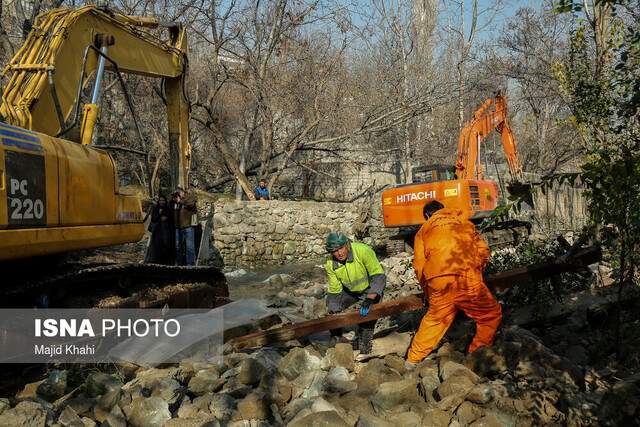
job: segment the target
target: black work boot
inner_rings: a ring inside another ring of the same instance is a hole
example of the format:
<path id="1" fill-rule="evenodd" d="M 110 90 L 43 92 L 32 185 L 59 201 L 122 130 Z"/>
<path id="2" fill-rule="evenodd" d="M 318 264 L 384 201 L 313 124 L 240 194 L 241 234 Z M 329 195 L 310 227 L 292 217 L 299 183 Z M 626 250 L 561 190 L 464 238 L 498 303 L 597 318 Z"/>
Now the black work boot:
<path id="1" fill-rule="evenodd" d="M 372 341 L 374 333 L 374 329 L 360 329 L 358 336 L 358 348 L 361 354 L 370 354 L 372 349 Z"/>

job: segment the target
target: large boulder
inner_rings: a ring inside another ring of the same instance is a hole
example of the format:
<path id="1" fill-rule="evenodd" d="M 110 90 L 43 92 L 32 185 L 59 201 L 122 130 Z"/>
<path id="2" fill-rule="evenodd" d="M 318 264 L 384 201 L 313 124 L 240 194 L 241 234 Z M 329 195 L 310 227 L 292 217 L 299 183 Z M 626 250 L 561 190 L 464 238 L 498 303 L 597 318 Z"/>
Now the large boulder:
<path id="1" fill-rule="evenodd" d="M 426 360 L 417 368 L 417 372 L 420 378 L 419 388 L 422 395 L 427 401 L 433 400 L 433 392 L 439 387 L 440 383 L 438 365 L 436 361 L 432 360 Z"/>
<path id="2" fill-rule="evenodd" d="M 37 394 L 46 400 L 53 401 L 63 396 L 67 386 L 67 371 L 61 370 L 52 370 L 47 377 L 37 388 Z"/>
<path id="3" fill-rule="evenodd" d="M 262 394 L 255 392 L 248 395 L 237 404 L 237 412 L 233 419 L 240 420 L 238 419 L 249 420 L 267 420 L 270 416 L 270 412 L 268 403 Z"/>
<path id="4" fill-rule="evenodd" d="M 0 415 L 0 426 L 13 426 L 36 427 L 44 427 L 50 417 L 46 409 L 44 408 L 38 403 L 30 401 L 25 401 L 17 404 L 14 408 L 6 410 Z"/>
<path id="5" fill-rule="evenodd" d="M 378 410 L 387 411 L 391 410 L 398 411 L 403 407 L 407 408 L 419 400 L 417 384 L 415 380 L 411 379 L 406 380 L 387 382 L 380 384 L 376 393 L 371 397 L 371 401 L 374 407 Z"/>
<path id="6" fill-rule="evenodd" d="M 153 396 L 148 398 L 142 397 L 137 397 L 133 399 L 131 403 L 124 408 L 128 423 L 135 427 L 161 427 L 167 420 L 171 419 L 171 414 L 169 410 L 167 402 L 157 396 Z"/>
<path id="7" fill-rule="evenodd" d="M 350 427 L 342 417 L 335 411 L 325 411 L 321 412 L 314 412 L 293 421 L 287 427 Z"/>
<path id="8" fill-rule="evenodd" d="M 440 376 L 444 382 L 452 376 L 463 376 L 470 380 L 474 384 L 478 383 L 480 379 L 477 374 L 476 374 L 463 365 L 452 361 L 447 361 L 449 362 L 440 363 L 439 370 Z"/>
<path id="9" fill-rule="evenodd" d="M 221 378 L 217 371 L 212 369 L 199 370 L 188 382 L 188 389 L 191 394 L 198 396 L 217 391 L 225 384 L 226 380 Z"/>
<path id="10" fill-rule="evenodd" d="M 260 382 L 261 378 L 265 374 L 266 370 L 264 366 L 258 361 L 252 358 L 248 358 L 240 362 L 239 367 L 238 380 L 242 383 L 246 385 L 254 385 Z"/>
<path id="11" fill-rule="evenodd" d="M 113 376 L 102 372 L 93 372 L 86 378 L 85 385 L 86 392 L 89 397 L 93 397 L 106 394 L 104 393 L 118 393 L 123 386 L 120 380 Z"/>
<path id="12" fill-rule="evenodd" d="M 374 394 L 378 389 L 380 383 L 395 381 L 400 381 L 401 377 L 398 373 L 387 366 L 382 359 L 373 359 L 366 364 L 357 375 L 356 380 L 358 387 L 357 392 L 368 396 Z"/>
<path id="13" fill-rule="evenodd" d="M 640 416 L 640 374 L 637 374 L 617 383 L 603 396 L 598 413 L 598 418 L 602 425 L 628 425 L 635 424 Z"/>
<path id="14" fill-rule="evenodd" d="M 291 350 L 280 362 L 277 370 L 288 379 L 293 380 L 303 373 L 321 369 L 321 359 L 316 355 L 310 353 L 307 349 L 296 347 Z"/>
<path id="15" fill-rule="evenodd" d="M 437 388 L 437 393 L 440 399 L 455 395 L 460 395 L 464 396 L 474 387 L 474 383 L 470 379 L 463 375 L 455 375 L 448 378 L 440 384 Z"/>
<path id="16" fill-rule="evenodd" d="M 57 422 L 64 427 L 82 427 L 83 425 L 82 421 L 80 417 L 72 408 L 67 406 L 60 414 Z"/>
<path id="17" fill-rule="evenodd" d="M 333 348 L 329 348 L 327 351 L 325 356 L 322 360 L 321 367 L 324 369 L 329 369 L 335 367 L 342 367 L 346 368 L 350 371 L 353 371 L 355 367 L 353 351 L 351 344 L 345 343 L 339 343 Z"/>
<path id="18" fill-rule="evenodd" d="M 495 348 L 482 347 L 467 355 L 464 365 L 479 375 L 485 377 L 493 377 L 497 375 L 503 374 L 508 371 L 507 359 L 499 350 Z"/>
<path id="19" fill-rule="evenodd" d="M 325 378 L 324 389 L 325 392 L 331 394 L 341 394 L 353 391 L 357 389 L 357 384 L 353 381 L 352 381 L 348 370 L 344 367 L 339 366 L 331 369 Z"/>

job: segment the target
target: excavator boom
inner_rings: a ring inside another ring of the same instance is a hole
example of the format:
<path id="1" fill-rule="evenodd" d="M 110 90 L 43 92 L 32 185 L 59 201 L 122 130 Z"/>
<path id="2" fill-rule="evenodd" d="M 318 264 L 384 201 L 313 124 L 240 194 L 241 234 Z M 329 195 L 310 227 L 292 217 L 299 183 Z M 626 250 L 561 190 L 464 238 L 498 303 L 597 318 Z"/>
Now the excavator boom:
<path id="1" fill-rule="evenodd" d="M 183 187 L 187 185 L 190 157 L 188 126 L 189 108 L 183 89 L 187 65 L 187 38 L 184 29 L 179 24 L 166 24 L 152 18 L 127 16 L 93 6 L 87 6 L 77 9 L 56 9 L 40 15 L 26 41 L 3 71 L 9 80 L 3 91 L 0 113 L 7 124 L 56 137 L 63 137 L 79 122 L 80 95 L 92 78 L 101 79 L 103 70 L 155 77 L 164 79 L 171 160 L 172 185 Z M 161 40 L 146 32 L 144 28 L 155 28 L 166 25 L 169 33 L 168 40 Z M 99 94 L 99 83 L 95 84 L 94 96 Z"/>
<path id="2" fill-rule="evenodd" d="M 188 127 L 189 108 L 184 89 L 187 66 L 187 40 L 185 30 L 179 24 L 166 24 L 152 18 L 131 17 L 92 5 L 76 9 L 56 9 L 40 15 L 27 39 L 3 71 L 9 79 L 2 94 L 0 136 L 0 260 L 15 259 L 139 241 L 143 234 L 141 201 L 137 197 L 120 194 L 114 161 L 106 151 L 92 146 L 93 132 L 100 104 L 101 82 L 105 70 L 115 73 L 122 84 L 129 106 L 133 106 L 121 75 L 126 73 L 163 78 L 168 122 L 172 185 L 187 188 L 190 163 L 190 151 Z M 148 28 L 168 28 L 168 38 L 163 40 L 149 33 Z M 80 129 L 81 141 L 62 140 L 74 126 Z M 92 88 L 91 99 L 84 103 L 82 119 L 80 115 L 83 93 Z M 137 127 L 135 110 L 129 108 Z"/>
<path id="3" fill-rule="evenodd" d="M 494 130 L 500 133 L 504 151 L 511 175 L 512 181 L 519 181 L 522 176 L 522 168 L 518 159 L 515 141 L 508 123 L 506 97 L 498 92 L 495 97 L 486 101 L 474 114 L 472 119 L 466 123 L 460 134 L 456 162 L 456 175 L 461 179 L 483 179 L 483 169 L 479 160 L 481 147 L 488 135 Z"/>

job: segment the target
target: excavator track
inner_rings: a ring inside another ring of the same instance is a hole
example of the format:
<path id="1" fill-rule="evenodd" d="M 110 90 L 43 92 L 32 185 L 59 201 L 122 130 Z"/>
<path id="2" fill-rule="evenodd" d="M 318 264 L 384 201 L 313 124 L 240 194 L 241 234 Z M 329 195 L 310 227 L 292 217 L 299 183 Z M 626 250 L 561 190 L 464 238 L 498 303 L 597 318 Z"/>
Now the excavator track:
<path id="1" fill-rule="evenodd" d="M 211 266 L 173 266 L 154 264 L 128 263 L 119 263 L 86 267 L 49 275 L 41 278 L 22 281 L 13 286 L 0 288 L 0 297 L 10 307 L 16 307 L 16 304 L 32 306 L 36 303 L 42 306 L 61 308 L 95 307 L 104 308 L 147 308 L 162 307 L 166 305 L 177 308 L 208 308 L 220 306 L 228 302 L 229 293 L 226 278 L 219 268 Z"/>

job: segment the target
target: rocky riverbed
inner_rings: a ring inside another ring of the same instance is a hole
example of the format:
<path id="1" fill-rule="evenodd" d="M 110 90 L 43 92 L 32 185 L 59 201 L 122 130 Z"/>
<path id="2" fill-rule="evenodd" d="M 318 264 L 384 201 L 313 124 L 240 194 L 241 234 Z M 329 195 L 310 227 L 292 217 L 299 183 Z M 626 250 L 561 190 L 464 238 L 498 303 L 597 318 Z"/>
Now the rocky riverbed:
<path id="1" fill-rule="evenodd" d="M 584 312 L 567 316 L 562 323 L 529 330 L 505 323 L 491 349 L 482 349 L 470 355 L 464 352 L 473 335 L 473 323 L 459 318 L 436 352 L 413 370 L 405 369 L 404 356 L 420 316 L 418 312 L 379 322 L 372 356 L 363 357 L 346 342 L 329 349 L 324 334 L 271 347 L 238 352 L 226 347 L 224 360 L 218 364 L 183 363 L 151 368 L 130 365 L 70 366 L 52 366 L 43 380 L 27 385 L 15 395 L 0 399 L 0 426 L 26 425 L 31 426 L 258 426 L 277 425 L 300 426 L 440 426 L 632 425 L 638 421 L 640 402 L 640 376 L 630 367 L 599 355 L 596 348 L 604 333 L 586 319 Z M 268 276 L 237 272 L 230 275 L 231 293 L 234 298 L 260 296 L 288 322 L 324 315 L 324 286 L 322 270 L 313 263 L 297 272 L 270 272 Z M 389 280 L 386 298 L 391 299 L 419 291 L 407 255 L 384 260 Z"/>

